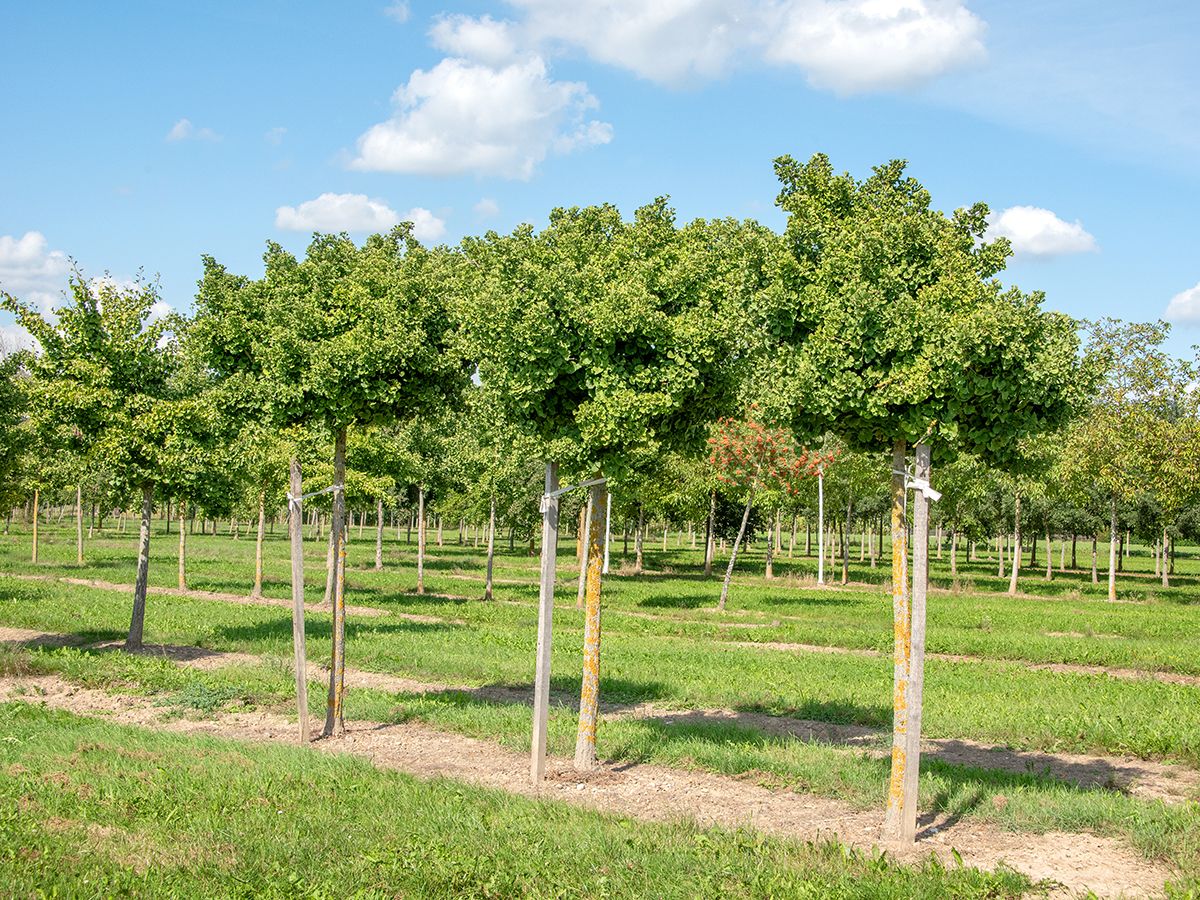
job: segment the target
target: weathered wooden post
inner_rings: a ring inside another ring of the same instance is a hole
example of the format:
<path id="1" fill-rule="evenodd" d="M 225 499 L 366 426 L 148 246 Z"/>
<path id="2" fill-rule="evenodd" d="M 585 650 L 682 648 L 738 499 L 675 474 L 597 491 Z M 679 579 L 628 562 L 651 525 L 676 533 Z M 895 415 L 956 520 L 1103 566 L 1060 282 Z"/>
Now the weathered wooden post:
<path id="1" fill-rule="evenodd" d="M 309 725 L 307 691 L 304 609 L 303 540 L 303 524 L 301 503 L 302 481 L 299 460 L 294 457 L 290 460 L 289 519 L 293 611 L 292 615 L 296 693 L 301 742 L 306 745 L 309 740 Z"/>
<path id="2" fill-rule="evenodd" d="M 531 776 L 534 783 L 539 783 L 544 777 L 547 739 L 549 694 L 551 670 L 552 626 L 558 531 L 558 513 L 559 505 L 557 463 L 547 463 L 545 473 L 545 488 L 542 504 L 543 519 L 540 594 L 534 696 L 533 731 L 531 746 Z"/>

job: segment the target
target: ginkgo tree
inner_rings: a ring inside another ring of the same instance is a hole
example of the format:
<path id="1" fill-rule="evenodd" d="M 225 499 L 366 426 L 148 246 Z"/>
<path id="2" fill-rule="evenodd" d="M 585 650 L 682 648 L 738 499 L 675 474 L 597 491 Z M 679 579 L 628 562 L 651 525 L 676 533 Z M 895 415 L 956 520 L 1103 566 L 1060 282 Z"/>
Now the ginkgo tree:
<path id="1" fill-rule="evenodd" d="M 265 274 L 259 281 L 233 275 L 208 257 L 197 301 L 197 316 L 212 366 L 246 387 L 247 411 L 264 416 L 278 428 L 321 425 L 333 439 L 333 522 L 336 576 L 332 659 L 325 734 L 342 734 L 345 648 L 344 544 L 347 430 L 430 415 L 459 393 L 470 372 L 455 349 L 455 329 L 445 303 L 452 270 L 446 250 L 426 249 L 411 234 L 411 223 L 401 224 L 385 235 L 371 235 L 360 247 L 344 235 L 316 235 L 302 260 L 272 242 L 265 253 Z M 301 482 L 298 458 L 290 463 L 291 494 L 299 495 Z M 293 502 L 293 545 L 299 536 L 297 505 Z M 299 567 L 293 558 L 293 581 Z"/>
<path id="2" fill-rule="evenodd" d="M 638 459 L 678 448 L 700 448 L 710 423 L 730 410 L 746 355 L 739 320 L 732 307 L 753 297 L 764 281 L 745 271 L 745 250 L 766 239 L 763 230 L 733 222 L 699 222 L 680 228 L 664 198 L 639 209 L 630 223 L 612 205 L 554 210 L 542 232 L 525 225 L 509 235 L 490 234 L 463 242 L 461 315 L 482 383 L 493 392 L 501 415 L 530 439 L 543 460 L 560 465 L 563 474 L 579 479 L 606 478 L 615 483 L 638 466 Z M 599 691 L 601 573 L 606 515 L 593 513 L 588 538 L 584 659 L 575 764 L 578 769 L 594 768 Z M 600 482 L 590 488 L 593 511 L 606 510 L 606 487 Z"/>
<path id="3" fill-rule="evenodd" d="M 827 157 L 818 154 L 805 164 L 785 156 L 775 162 L 781 188 L 777 203 L 788 216 L 784 237 L 792 262 L 780 270 L 791 304 L 776 302 L 762 310 L 779 346 L 764 363 L 776 388 L 772 401 L 789 411 L 793 430 L 800 441 L 830 431 L 858 451 L 892 450 L 892 535 L 895 647 L 893 764 L 886 826 L 890 838 L 911 841 L 914 833 L 920 712 L 921 654 L 911 655 L 914 613 L 909 604 L 905 499 L 908 445 L 939 444 L 975 452 L 992 465 L 1005 466 L 1025 437 L 1063 426 L 1077 410 L 1088 384 L 1081 374 L 1075 323 L 1068 316 L 1042 310 L 1042 295 L 1004 289 L 996 279 L 1011 249 L 1005 239 L 986 241 L 988 207 L 980 203 L 947 216 L 932 206 L 931 194 L 896 161 L 878 167 L 864 180 L 835 172 Z M 919 640 L 923 640 L 923 608 L 916 611 Z"/>

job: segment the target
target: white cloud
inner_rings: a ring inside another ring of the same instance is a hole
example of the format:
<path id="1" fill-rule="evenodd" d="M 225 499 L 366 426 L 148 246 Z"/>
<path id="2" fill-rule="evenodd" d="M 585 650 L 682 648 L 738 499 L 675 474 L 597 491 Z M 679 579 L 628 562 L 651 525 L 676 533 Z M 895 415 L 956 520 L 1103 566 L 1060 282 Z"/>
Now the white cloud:
<path id="1" fill-rule="evenodd" d="M 287 132 L 287 127 L 277 126 L 268 130 L 264 135 L 264 139 L 270 144 L 277 146 L 281 144 Z"/>
<path id="2" fill-rule="evenodd" d="M 65 253 L 49 249 L 47 239 L 38 231 L 28 231 L 19 238 L 0 234 L 0 288 L 14 294 L 55 292 L 64 286 L 71 265 Z"/>
<path id="3" fill-rule="evenodd" d="M 478 218 L 484 219 L 496 217 L 500 212 L 500 208 L 496 201 L 489 197 L 483 197 L 473 207 L 473 211 Z"/>
<path id="4" fill-rule="evenodd" d="M 439 16 L 430 31 L 431 40 L 434 46 L 454 57 L 464 58 L 495 67 L 513 61 L 518 54 L 518 44 L 509 23 L 495 20 L 486 15 L 478 18 L 457 14 Z"/>
<path id="5" fill-rule="evenodd" d="M 410 18 L 410 8 L 409 3 L 404 0 L 397 0 L 383 9 L 384 14 L 398 23 L 403 24 Z"/>
<path id="6" fill-rule="evenodd" d="M 1166 320 L 1175 323 L 1191 325 L 1200 324 L 1200 282 L 1195 286 L 1176 294 L 1170 301 L 1163 315 Z"/>
<path id="7" fill-rule="evenodd" d="M 430 210 L 420 207 L 414 207 L 400 218 L 404 221 L 410 221 L 413 225 L 412 232 L 414 237 L 423 242 L 433 242 L 439 240 L 446 232 L 446 226 L 444 220 L 434 215 Z"/>
<path id="8" fill-rule="evenodd" d="M 611 127 L 598 121 L 586 121 L 586 113 L 598 105 L 583 83 L 555 81 L 548 76 L 545 62 L 536 55 L 500 67 L 493 67 L 458 58 L 446 58 L 429 70 L 414 70 L 407 83 L 396 91 L 394 99 L 398 109 L 394 117 L 369 129 L 358 139 L 358 156 L 350 163 L 354 169 L 431 175 L 482 174 L 527 179 L 551 151 L 563 152 L 611 140 Z"/>
<path id="9" fill-rule="evenodd" d="M 276 209 L 275 224 L 277 228 L 302 231 L 348 232 L 359 231 L 385 231 L 401 221 L 396 212 L 381 201 L 371 199 L 362 194 L 346 194 L 324 193 L 317 198 L 301 203 L 298 207 L 282 206 Z"/>
<path id="10" fill-rule="evenodd" d="M 811 84 L 843 94 L 910 87 L 980 59 L 985 55 L 983 41 L 984 23 L 957 0 L 804 0 L 786 5 L 765 47 L 765 58 L 774 63 L 796 65 L 805 71 Z"/>
<path id="11" fill-rule="evenodd" d="M 197 128 L 188 118 L 181 118 L 172 127 L 164 139 L 169 142 L 176 142 L 188 140 L 216 141 L 220 139 L 219 135 L 211 129 L 206 127 Z"/>
<path id="12" fill-rule="evenodd" d="M 382 201 L 359 194 L 324 193 L 315 199 L 303 202 L 296 207 L 282 206 L 276 210 L 275 225 L 283 230 L 341 232 L 386 231 L 402 221 L 413 222 L 413 235 L 422 241 L 436 241 L 446 233 L 445 222 L 426 208 L 414 207 L 404 214 L 399 214 Z"/>
<path id="13" fill-rule="evenodd" d="M 532 42 L 558 43 L 579 48 L 597 61 L 621 67 L 654 81 L 676 85 L 720 76 L 736 66 L 760 60 L 802 69 L 814 86 L 845 93 L 907 88 L 983 56 L 984 22 L 968 10 L 962 0 L 671 0 L 650 4 L 640 0 L 579 0 L 567 5 L 555 0 L 508 0 L 525 15 L 519 26 Z"/>
<path id="14" fill-rule="evenodd" d="M 21 350 L 31 350 L 40 351 L 41 347 L 39 342 L 22 327 L 16 324 L 0 324 L 0 358 Z"/>
<path id="15" fill-rule="evenodd" d="M 1085 230 L 1080 221 L 1070 223 L 1063 220 L 1050 210 L 1031 206 L 1013 206 L 990 218 L 986 238 L 1006 237 L 1011 241 L 1014 254 L 1047 257 L 1097 251 L 1098 247 L 1094 236 Z"/>

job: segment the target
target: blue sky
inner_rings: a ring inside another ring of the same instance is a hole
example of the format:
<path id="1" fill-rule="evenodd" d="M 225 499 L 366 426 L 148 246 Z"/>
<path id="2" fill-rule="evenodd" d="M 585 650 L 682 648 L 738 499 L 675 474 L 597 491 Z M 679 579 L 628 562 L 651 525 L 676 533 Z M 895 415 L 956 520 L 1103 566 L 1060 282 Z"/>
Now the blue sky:
<path id="1" fill-rule="evenodd" d="M 407 217 L 428 240 L 454 242 L 466 234 L 544 221 L 551 207 L 611 201 L 627 213 L 658 195 L 670 195 L 680 217 L 749 216 L 781 228 L 771 161 L 780 154 L 828 153 L 836 167 L 864 176 L 872 165 L 901 156 L 946 211 L 982 199 L 1018 249 L 1004 280 L 1047 293 L 1047 305 L 1080 317 L 1158 318 L 1171 306 L 1172 349 L 1183 355 L 1200 339 L 1200 241 L 1193 211 L 1200 206 L 1200 69 L 1193 60 L 1200 37 L 1200 5 L 1190 2 L 1135 4 L 1058 0 L 1018 3 L 989 0 L 604 0 L 524 0 L 446 5 L 392 2 L 299 3 L 269 1 L 185 5 L 156 2 L 5 4 L 0 8 L 0 117 L 0 287 L 49 306 L 65 282 L 66 256 L 75 258 L 89 275 L 159 273 L 165 302 L 186 311 L 206 252 L 235 270 L 257 275 L 267 239 L 302 252 L 312 230 L 350 230 L 357 238 Z M 7 344 L 20 339 L 9 318 L 0 321 Z"/>

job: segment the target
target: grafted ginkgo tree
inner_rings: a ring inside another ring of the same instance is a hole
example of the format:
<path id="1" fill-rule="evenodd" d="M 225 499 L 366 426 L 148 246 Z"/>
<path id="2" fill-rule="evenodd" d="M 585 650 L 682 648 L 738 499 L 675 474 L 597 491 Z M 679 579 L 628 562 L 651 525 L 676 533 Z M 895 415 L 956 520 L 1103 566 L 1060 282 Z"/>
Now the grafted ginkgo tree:
<path id="1" fill-rule="evenodd" d="M 734 222 L 697 222 L 679 229 L 664 198 L 640 209 L 628 223 L 612 205 L 555 210 L 541 233 L 526 225 L 505 237 L 494 233 L 464 242 L 462 316 L 483 384 L 493 392 L 503 417 L 531 439 L 545 461 L 559 464 L 562 476 L 577 479 L 606 478 L 616 483 L 640 461 L 672 449 L 700 449 L 710 424 L 731 409 L 746 355 L 740 316 L 731 315 L 736 305 L 752 301 L 770 282 L 746 263 L 763 255 L 760 245 L 777 239 L 764 229 Z M 601 572 L 606 515 L 593 513 L 588 538 L 584 658 L 575 764 L 580 769 L 594 768 L 599 691 Z M 591 490 L 593 511 L 607 509 L 605 485 L 596 483 Z"/>

